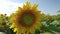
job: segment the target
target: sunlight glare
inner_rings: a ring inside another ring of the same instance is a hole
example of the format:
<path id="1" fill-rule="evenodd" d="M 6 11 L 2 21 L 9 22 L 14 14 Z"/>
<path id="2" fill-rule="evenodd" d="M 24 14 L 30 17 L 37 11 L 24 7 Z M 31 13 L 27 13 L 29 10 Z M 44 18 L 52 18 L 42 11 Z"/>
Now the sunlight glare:
<path id="1" fill-rule="evenodd" d="M 0 0 L 0 5 L 1 3 L 0 8 L 0 14 L 5 14 L 5 12 L 8 16 L 12 13 L 16 11 L 19 6 L 22 7 L 22 3 L 18 3 L 9 1 L 6 1 Z"/>

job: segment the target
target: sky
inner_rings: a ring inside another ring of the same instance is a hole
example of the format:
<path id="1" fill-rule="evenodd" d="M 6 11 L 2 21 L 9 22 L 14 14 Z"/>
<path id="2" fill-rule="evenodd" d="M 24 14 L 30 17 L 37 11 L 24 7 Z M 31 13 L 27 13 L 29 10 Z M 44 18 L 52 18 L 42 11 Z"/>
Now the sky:
<path id="1" fill-rule="evenodd" d="M 47 14 L 53 15 L 58 14 L 57 11 L 60 10 L 60 0 L 4 0 L 0 0 L 0 13 L 5 14 L 6 13 L 8 15 L 12 14 L 14 12 L 19 8 L 17 7 L 22 7 L 22 5 L 26 3 L 28 1 L 32 4 L 32 5 L 36 3 L 37 5 L 38 3 L 38 8 L 42 13 Z"/>

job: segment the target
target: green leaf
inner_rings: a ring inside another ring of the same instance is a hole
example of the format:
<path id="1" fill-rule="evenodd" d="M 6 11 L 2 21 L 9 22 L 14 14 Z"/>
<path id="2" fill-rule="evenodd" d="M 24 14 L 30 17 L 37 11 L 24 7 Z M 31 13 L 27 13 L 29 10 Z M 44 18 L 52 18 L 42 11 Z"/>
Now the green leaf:
<path id="1" fill-rule="evenodd" d="M 41 29 L 42 31 L 49 32 L 53 34 L 54 34 L 54 31 L 53 33 L 51 29 L 48 29 L 50 28 L 44 25 L 41 27 Z"/>
<path id="2" fill-rule="evenodd" d="M 9 28 L 6 33 L 7 34 L 15 34 L 17 33 L 13 32 L 13 30 Z"/>
<path id="3" fill-rule="evenodd" d="M 60 29 L 58 28 L 54 25 L 50 24 L 49 27 L 49 29 L 54 30 L 52 31 L 59 32 L 60 34 Z"/>

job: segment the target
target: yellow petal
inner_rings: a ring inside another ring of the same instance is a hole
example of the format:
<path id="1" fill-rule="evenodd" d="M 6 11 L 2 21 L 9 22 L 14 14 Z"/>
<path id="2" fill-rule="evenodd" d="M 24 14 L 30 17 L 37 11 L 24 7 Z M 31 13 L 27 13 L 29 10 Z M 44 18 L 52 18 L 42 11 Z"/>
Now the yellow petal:
<path id="1" fill-rule="evenodd" d="M 38 5 L 36 4 L 34 4 L 32 8 L 33 10 L 37 9 Z"/>
<path id="2" fill-rule="evenodd" d="M 20 7 L 18 7 L 19 12 L 21 10 L 23 9 Z"/>
<path id="3" fill-rule="evenodd" d="M 28 2 L 27 1 L 26 6 L 31 6 L 30 2 Z"/>
<path id="4" fill-rule="evenodd" d="M 27 8 L 26 7 L 23 3 L 23 9 Z"/>
<path id="5" fill-rule="evenodd" d="M 18 31 L 17 30 L 17 28 L 14 28 L 14 32 Z"/>
<path id="6" fill-rule="evenodd" d="M 22 9 L 21 7 L 18 7 L 18 10 L 16 10 L 16 14 L 20 13 Z"/>
<path id="7" fill-rule="evenodd" d="M 13 24 L 9 27 L 12 28 L 16 27 L 15 26 L 15 24 Z"/>
<path id="8" fill-rule="evenodd" d="M 26 4 L 26 8 L 29 9 L 31 9 L 31 5 L 30 2 L 27 2 Z"/>

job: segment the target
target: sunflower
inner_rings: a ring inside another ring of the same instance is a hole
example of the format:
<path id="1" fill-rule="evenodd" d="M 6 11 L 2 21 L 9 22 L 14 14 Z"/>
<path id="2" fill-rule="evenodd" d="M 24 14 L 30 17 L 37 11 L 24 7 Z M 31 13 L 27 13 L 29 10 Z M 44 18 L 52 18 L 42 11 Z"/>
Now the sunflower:
<path id="1" fill-rule="evenodd" d="M 3 14 L 0 14 L 0 18 L 4 17 L 3 16 Z"/>
<path id="2" fill-rule="evenodd" d="M 3 14 L 0 14 L 0 26 L 6 26 L 8 24 L 6 22 Z"/>
<path id="3" fill-rule="evenodd" d="M 30 34 L 35 34 L 35 29 L 39 29 L 40 30 L 41 25 L 41 21 L 40 23 L 42 16 L 41 12 L 37 9 L 38 5 L 36 4 L 33 5 L 33 6 L 29 3 L 31 2 L 25 2 L 27 3 L 22 6 L 24 7 L 18 7 L 18 10 L 14 13 L 12 18 L 11 19 L 12 23 L 13 22 L 10 28 L 14 28 L 14 32 L 18 32 L 15 34 L 19 34 L 24 33 L 29 34 L 30 31 L 32 33 Z"/>

